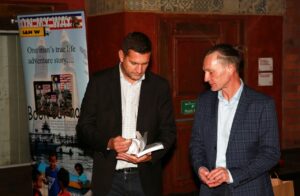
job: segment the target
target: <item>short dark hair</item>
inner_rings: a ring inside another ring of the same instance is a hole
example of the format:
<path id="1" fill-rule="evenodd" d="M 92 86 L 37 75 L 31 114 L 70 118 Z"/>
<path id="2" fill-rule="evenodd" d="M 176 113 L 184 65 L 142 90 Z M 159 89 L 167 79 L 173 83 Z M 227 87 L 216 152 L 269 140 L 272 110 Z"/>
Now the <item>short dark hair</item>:
<path id="1" fill-rule="evenodd" d="M 66 169 L 62 168 L 60 168 L 60 170 L 58 172 L 57 176 L 59 181 L 64 187 L 68 187 L 69 183 L 69 173 Z"/>
<path id="2" fill-rule="evenodd" d="M 132 33 L 128 33 L 124 39 L 122 45 L 122 50 L 126 56 L 128 54 L 129 50 L 133 50 L 136 52 L 143 54 L 151 52 L 152 48 L 152 45 L 150 40 L 148 36 L 141 32 L 130 32 Z"/>
<path id="3" fill-rule="evenodd" d="M 229 44 L 221 43 L 223 44 L 219 44 L 215 45 L 206 52 L 205 56 L 206 56 L 214 52 L 220 52 L 218 53 L 222 54 L 217 57 L 223 63 L 231 63 L 235 65 L 237 71 L 239 71 L 241 62 L 242 62 L 242 56 L 240 51 L 231 45 Z"/>
<path id="4" fill-rule="evenodd" d="M 76 163 L 74 167 L 76 170 L 77 166 L 79 168 L 82 173 L 84 169 L 83 168 L 83 167 L 81 163 Z"/>
<path id="5" fill-rule="evenodd" d="M 51 151 L 49 154 L 48 158 L 50 159 L 52 157 L 56 157 L 57 160 L 57 157 L 58 159 L 57 154 L 55 151 Z"/>

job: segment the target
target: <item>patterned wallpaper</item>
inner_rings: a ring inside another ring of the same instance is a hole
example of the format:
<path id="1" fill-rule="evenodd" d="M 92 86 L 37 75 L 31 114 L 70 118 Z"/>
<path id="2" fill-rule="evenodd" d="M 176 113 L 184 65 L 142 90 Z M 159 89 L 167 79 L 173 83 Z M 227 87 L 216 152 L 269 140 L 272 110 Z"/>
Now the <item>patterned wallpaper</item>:
<path id="1" fill-rule="evenodd" d="M 98 15 L 112 13 L 116 12 L 131 11 L 161 12 L 164 13 L 195 13 L 206 14 L 210 13 L 227 14 L 239 14 L 272 15 L 283 15 L 285 8 L 285 0 L 85 0 L 87 7 L 87 15 Z"/>

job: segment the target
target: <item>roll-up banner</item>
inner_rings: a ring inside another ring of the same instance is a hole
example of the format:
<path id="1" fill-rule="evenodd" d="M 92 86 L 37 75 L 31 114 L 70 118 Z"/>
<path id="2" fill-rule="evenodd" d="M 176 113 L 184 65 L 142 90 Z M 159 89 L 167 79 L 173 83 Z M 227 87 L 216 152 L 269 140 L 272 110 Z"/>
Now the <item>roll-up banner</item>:
<path id="1" fill-rule="evenodd" d="M 75 163 L 80 163 L 83 167 L 87 180 L 90 180 L 92 169 L 92 159 L 82 150 L 78 148 L 75 129 L 79 115 L 81 102 L 83 98 L 88 80 L 88 66 L 86 36 L 85 18 L 83 11 L 74 11 L 70 12 L 63 12 L 23 15 L 18 16 L 19 33 L 21 42 L 22 56 L 25 78 L 26 95 L 28 107 L 28 120 L 30 144 L 32 159 L 39 164 L 38 169 L 43 173 L 48 164 L 48 156 L 51 152 L 55 152 L 58 156 L 58 167 L 63 167 L 70 172 L 70 185 L 76 191 L 81 192 L 81 186 L 76 184 L 81 179 L 74 169 Z"/>

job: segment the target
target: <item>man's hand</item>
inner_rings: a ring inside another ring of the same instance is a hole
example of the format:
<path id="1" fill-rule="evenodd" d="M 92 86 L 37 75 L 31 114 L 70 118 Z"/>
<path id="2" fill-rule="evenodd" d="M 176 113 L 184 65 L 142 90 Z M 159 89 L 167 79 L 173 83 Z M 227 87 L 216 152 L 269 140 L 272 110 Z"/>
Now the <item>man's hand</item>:
<path id="1" fill-rule="evenodd" d="M 203 183 L 207 184 L 208 186 L 212 188 L 212 187 L 216 187 L 222 184 L 222 183 L 226 183 L 229 182 L 229 174 L 226 168 L 224 168 L 220 167 L 213 170 L 209 172 L 209 170 L 208 169 L 204 167 L 200 167 L 198 171 L 199 176 Z"/>
<path id="2" fill-rule="evenodd" d="M 136 155 L 131 155 L 127 153 L 118 153 L 116 158 L 120 160 L 123 160 L 131 163 L 138 164 L 136 163 L 146 162 L 152 159 L 151 153 L 149 153 L 140 157 L 134 156 Z"/>
<path id="3" fill-rule="evenodd" d="M 114 138 L 110 138 L 110 139 L 107 146 L 109 149 L 114 150 L 118 153 L 122 153 L 127 152 L 130 146 L 132 141 L 130 140 L 132 139 L 126 139 L 120 136 L 118 136 Z"/>
<path id="4" fill-rule="evenodd" d="M 200 167 L 198 171 L 198 174 L 200 178 L 203 183 L 208 184 L 208 182 L 209 180 L 207 176 L 209 175 L 209 170 L 205 167 Z"/>
<path id="5" fill-rule="evenodd" d="M 210 180 L 207 183 L 208 186 L 211 187 L 216 187 L 222 184 L 223 183 L 228 183 L 229 181 L 229 174 L 226 168 L 220 167 L 218 168 L 217 168 L 213 170 L 209 173 L 207 177 Z"/>

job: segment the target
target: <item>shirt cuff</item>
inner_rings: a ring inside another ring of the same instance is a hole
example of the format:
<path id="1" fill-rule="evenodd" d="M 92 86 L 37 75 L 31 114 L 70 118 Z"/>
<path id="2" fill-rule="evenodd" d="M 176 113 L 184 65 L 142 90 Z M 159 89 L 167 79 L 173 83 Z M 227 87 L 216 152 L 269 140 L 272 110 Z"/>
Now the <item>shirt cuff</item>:
<path id="1" fill-rule="evenodd" d="M 230 184 L 233 183 L 233 179 L 231 174 L 229 170 L 227 168 L 227 171 L 229 175 L 229 181 L 226 183 Z"/>

